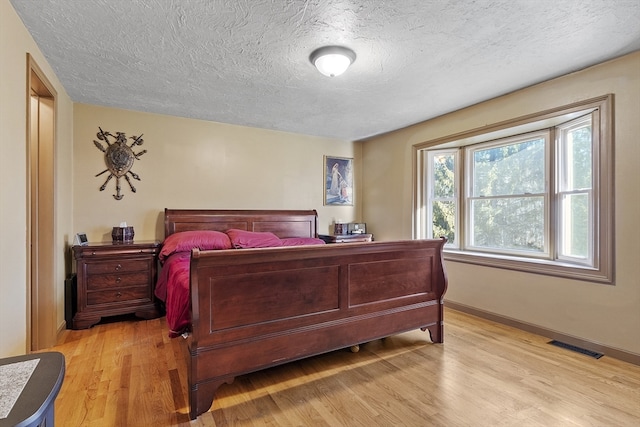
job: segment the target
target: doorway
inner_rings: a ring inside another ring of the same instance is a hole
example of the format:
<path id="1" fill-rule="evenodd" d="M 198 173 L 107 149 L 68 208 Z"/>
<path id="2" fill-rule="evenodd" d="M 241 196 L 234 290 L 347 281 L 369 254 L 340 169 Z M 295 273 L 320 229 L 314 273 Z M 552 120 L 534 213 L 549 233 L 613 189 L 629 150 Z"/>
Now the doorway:
<path id="1" fill-rule="evenodd" d="M 57 310 L 54 265 L 55 232 L 54 207 L 55 172 L 54 168 L 55 150 L 55 123 L 56 93 L 32 57 L 28 54 L 28 106 L 27 117 L 28 145 L 27 178 L 28 182 L 27 239 L 29 243 L 28 256 L 28 303 L 27 333 L 31 351 L 47 348 L 56 344 L 57 332 Z"/>

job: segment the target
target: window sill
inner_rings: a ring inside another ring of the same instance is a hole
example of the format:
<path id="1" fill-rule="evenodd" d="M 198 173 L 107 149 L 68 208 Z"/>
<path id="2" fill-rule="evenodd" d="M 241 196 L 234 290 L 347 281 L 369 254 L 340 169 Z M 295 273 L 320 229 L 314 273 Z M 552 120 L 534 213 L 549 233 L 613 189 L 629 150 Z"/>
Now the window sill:
<path id="1" fill-rule="evenodd" d="M 548 260 L 524 258 L 512 256 L 508 256 L 455 250 L 445 248 L 443 255 L 445 261 L 449 261 L 465 263 L 488 267 L 505 269 L 543 275 L 566 278 L 574 280 L 594 282 L 603 284 L 614 285 L 613 270 L 610 266 L 598 268 L 594 268 Z"/>

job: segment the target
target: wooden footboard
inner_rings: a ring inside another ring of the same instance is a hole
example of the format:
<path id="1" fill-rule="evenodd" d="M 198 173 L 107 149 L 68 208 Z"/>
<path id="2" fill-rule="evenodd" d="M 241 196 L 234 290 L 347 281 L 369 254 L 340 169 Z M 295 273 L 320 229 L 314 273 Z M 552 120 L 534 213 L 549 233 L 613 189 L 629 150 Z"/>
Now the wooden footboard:
<path id="1" fill-rule="evenodd" d="M 443 309 L 442 300 L 447 284 L 442 258 L 443 239 L 295 247 L 214 251 L 192 251 L 191 265 L 192 333 L 188 338 L 190 418 L 194 419 L 211 407 L 216 390 L 221 384 L 232 381 L 236 376 L 295 360 L 415 329 L 429 330 L 431 340 L 436 343 L 443 342 Z"/>

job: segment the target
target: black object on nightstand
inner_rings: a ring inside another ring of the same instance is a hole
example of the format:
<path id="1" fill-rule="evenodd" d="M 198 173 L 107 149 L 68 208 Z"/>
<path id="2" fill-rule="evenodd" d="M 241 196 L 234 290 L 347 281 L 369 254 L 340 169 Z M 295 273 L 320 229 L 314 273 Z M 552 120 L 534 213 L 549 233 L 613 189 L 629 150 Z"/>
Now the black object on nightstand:
<path id="1" fill-rule="evenodd" d="M 325 243 L 344 243 L 367 242 L 371 242 L 373 238 L 372 234 L 347 234 L 343 235 L 319 235 L 319 238 L 325 241 Z"/>
<path id="2" fill-rule="evenodd" d="M 77 311 L 73 318 L 72 329 L 86 329 L 99 322 L 102 317 L 134 313 L 136 316 L 146 319 L 157 318 L 160 314 L 154 300 L 154 289 L 157 276 L 157 261 L 160 245 L 157 241 L 149 242 L 115 243 L 92 243 L 82 246 L 73 246 L 77 278 Z"/>

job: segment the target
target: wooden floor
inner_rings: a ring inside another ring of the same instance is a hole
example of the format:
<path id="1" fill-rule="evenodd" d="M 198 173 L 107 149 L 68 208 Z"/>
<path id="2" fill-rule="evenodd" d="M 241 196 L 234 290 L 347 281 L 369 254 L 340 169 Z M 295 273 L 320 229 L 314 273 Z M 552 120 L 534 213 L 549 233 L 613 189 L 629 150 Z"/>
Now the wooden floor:
<path id="1" fill-rule="evenodd" d="M 445 319 L 445 344 L 431 344 L 428 333 L 414 331 L 363 345 L 358 353 L 342 350 L 236 378 L 233 384 L 220 387 L 211 410 L 192 422 L 188 419 L 186 366 L 181 339 L 168 339 L 165 318 L 148 321 L 127 319 L 123 321 L 97 325 L 85 331 L 65 331 L 58 345 L 49 350 L 62 351 L 67 361 L 66 377 L 55 405 L 55 423 L 62 426 L 401 426 L 640 426 L 640 367 L 607 357 L 597 359 L 547 344 L 548 339 L 447 309 Z"/>

